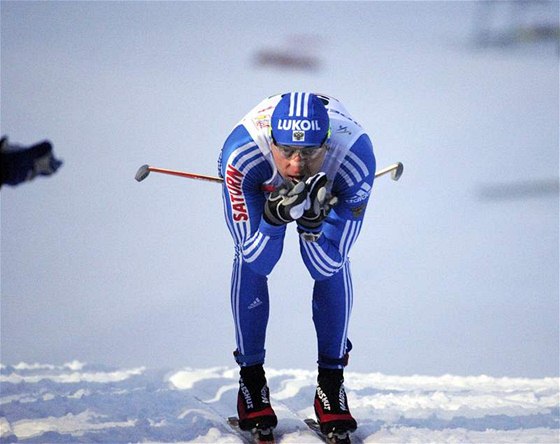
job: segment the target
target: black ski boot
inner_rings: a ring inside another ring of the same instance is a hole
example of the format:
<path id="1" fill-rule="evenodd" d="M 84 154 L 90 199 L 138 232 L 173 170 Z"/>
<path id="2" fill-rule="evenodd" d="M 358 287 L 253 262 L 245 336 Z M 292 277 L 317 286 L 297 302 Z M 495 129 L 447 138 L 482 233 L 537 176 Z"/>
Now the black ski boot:
<path id="1" fill-rule="evenodd" d="M 272 429 L 276 427 L 277 423 L 277 418 L 275 413 L 270 404 L 270 395 L 269 390 L 262 365 L 255 365 L 247 367 L 241 367 L 240 374 L 237 408 L 239 419 L 239 426 L 241 430 L 248 431 L 257 431 L 272 435 Z"/>
<path id="2" fill-rule="evenodd" d="M 331 442 L 339 442 L 341 443 L 350 442 L 349 435 L 357 429 L 357 424 L 350 412 L 343 383 L 344 381 L 342 369 L 331 369 L 319 368 L 318 383 L 314 403 L 314 408 L 321 431 L 327 438 Z"/>

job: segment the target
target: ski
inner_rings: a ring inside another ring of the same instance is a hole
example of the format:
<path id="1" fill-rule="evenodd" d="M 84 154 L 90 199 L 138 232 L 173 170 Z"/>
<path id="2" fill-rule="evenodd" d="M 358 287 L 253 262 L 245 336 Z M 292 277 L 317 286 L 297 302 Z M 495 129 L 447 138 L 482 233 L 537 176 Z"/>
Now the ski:
<path id="1" fill-rule="evenodd" d="M 228 417 L 227 422 L 234 430 L 248 433 L 252 436 L 250 442 L 256 444 L 274 444 L 275 442 L 273 432 L 273 428 L 260 429 L 256 428 L 249 431 L 244 431 L 240 429 L 239 424 L 239 419 L 233 416 L 232 417 Z"/>
<path id="2" fill-rule="evenodd" d="M 320 438 L 327 444 L 351 444 L 350 436 L 350 432 L 338 433 L 334 433 L 332 432 L 326 435 L 321 431 L 319 423 L 315 420 L 310 418 L 303 420 L 307 426 Z"/>

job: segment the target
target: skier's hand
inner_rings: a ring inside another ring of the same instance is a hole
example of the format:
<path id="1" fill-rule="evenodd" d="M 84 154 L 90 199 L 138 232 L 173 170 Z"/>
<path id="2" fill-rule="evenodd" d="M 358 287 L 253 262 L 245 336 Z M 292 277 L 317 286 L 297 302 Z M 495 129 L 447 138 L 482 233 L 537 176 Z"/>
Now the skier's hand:
<path id="1" fill-rule="evenodd" d="M 265 204 L 263 216 L 264 220 L 270 224 L 278 226 L 286 224 L 300 218 L 304 211 L 304 207 L 306 203 L 307 195 L 305 182 L 301 181 L 296 184 L 289 182 L 286 183 L 280 188 L 270 194 Z"/>
<path id="2" fill-rule="evenodd" d="M 53 156 L 52 151 L 49 151 L 44 154 L 40 155 L 40 154 L 34 159 L 32 173 L 30 173 L 30 178 L 34 178 L 38 175 L 47 176 L 55 173 L 58 168 L 62 165 L 62 161 L 58 160 Z"/>
<path id="3" fill-rule="evenodd" d="M 329 194 L 326 187 L 328 179 L 325 173 L 320 172 L 306 180 L 306 184 L 308 195 L 305 206 L 305 210 L 301 218 L 298 219 L 298 225 L 302 228 L 312 231 L 316 231 L 320 226 L 331 210 L 338 202 L 338 198 Z"/>
<path id="4" fill-rule="evenodd" d="M 0 139 L 0 153 L 2 164 L 2 170 L 0 184 L 17 185 L 22 182 L 32 180 L 38 175 L 47 176 L 53 174 L 63 163 L 54 157 L 52 145 L 49 141 L 44 141 L 29 147 L 11 144 L 8 141 L 6 137 Z"/>

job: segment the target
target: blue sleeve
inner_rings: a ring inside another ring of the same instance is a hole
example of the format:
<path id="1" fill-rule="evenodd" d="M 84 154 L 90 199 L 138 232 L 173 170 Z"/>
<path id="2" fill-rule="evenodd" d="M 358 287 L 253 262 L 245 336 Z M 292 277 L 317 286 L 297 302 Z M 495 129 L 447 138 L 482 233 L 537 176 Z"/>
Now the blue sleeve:
<path id="1" fill-rule="evenodd" d="M 372 145 L 368 136 L 363 134 L 354 144 L 344 159 L 334 179 L 332 194 L 338 197 L 338 203 L 331 211 L 321 228 L 321 235 L 317 241 L 313 242 L 300 239 L 300 249 L 305 263 L 314 280 L 324 280 L 336 273 L 342 268 L 347 260 L 349 252 L 359 235 L 375 176 L 376 163 Z"/>
<path id="2" fill-rule="evenodd" d="M 224 178 L 222 192 L 226 222 L 235 244 L 236 255 L 240 255 L 243 261 L 248 264 L 255 273 L 268 276 L 281 256 L 286 226 L 273 226 L 264 221 L 262 216 L 267 194 L 261 190 L 262 184 L 272 176 L 272 169 L 257 145 L 243 126 L 239 125 L 233 131 L 227 139 L 221 152 L 218 163 L 220 176 Z"/>

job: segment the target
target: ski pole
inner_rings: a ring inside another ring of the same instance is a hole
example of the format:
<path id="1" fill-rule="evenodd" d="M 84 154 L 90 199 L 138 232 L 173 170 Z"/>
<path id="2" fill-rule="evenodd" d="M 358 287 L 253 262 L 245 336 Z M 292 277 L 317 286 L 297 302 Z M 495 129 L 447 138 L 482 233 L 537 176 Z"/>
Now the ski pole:
<path id="1" fill-rule="evenodd" d="M 394 181 L 398 181 L 402 175 L 404 169 L 404 165 L 401 162 L 397 162 L 382 169 L 377 171 L 375 175 L 375 179 L 385 174 L 390 173 L 391 173 L 391 177 Z"/>
<path id="2" fill-rule="evenodd" d="M 139 182 L 143 180 L 148 176 L 150 172 L 162 173 L 165 174 L 178 176 L 193 179 L 209 181 L 213 182 L 222 183 L 224 178 L 219 177 L 185 172 L 181 171 L 162 168 L 155 167 L 147 165 L 142 165 L 139 169 L 136 174 L 135 179 Z"/>
<path id="3" fill-rule="evenodd" d="M 142 181 L 152 172 L 178 176 L 192 179 L 208 181 L 218 183 L 223 183 L 223 178 L 219 177 L 193 173 L 151 166 L 147 165 L 143 165 L 138 170 L 134 178 L 139 182 Z M 375 177 L 376 178 L 391 172 L 391 178 L 396 181 L 399 180 L 403 172 L 404 167 L 401 162 L 397 162 L 382 169 L 376 172 Z M 263 185 L 263 191 L 274 191 L 273 185 Z"/>

